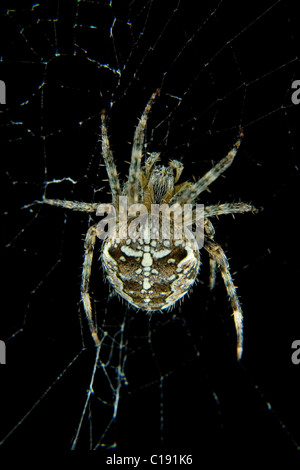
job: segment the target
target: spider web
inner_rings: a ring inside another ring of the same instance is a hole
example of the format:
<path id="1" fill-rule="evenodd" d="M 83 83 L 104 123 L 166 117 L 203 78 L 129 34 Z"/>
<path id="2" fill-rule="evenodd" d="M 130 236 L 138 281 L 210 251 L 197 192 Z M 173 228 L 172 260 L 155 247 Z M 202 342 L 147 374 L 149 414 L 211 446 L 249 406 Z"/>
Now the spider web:
<path id="1" fill-rule="evenodd" d="M 191 1 L 170 0 L 102 1 L 75 0 L 68 2 L 46 1 L 1 2 L 0 78 L 6 84 L 6 104 L 1 105 L 2 205 L 3 287 L 0 337 L 7 345 L 7 365 L 1 367 L 1 441 L 4 448 L 95 449 L 120 455 L 147 455 L 158 453 L 192 454 L 194 464 L 208 448 L 235 450 L 237 445 L 249 449 L 295 451 L 299 442 L 297 402 L 299 396 L 298 369 L 291 361 L 291 344 L 300 334 L 297 321 L 297 277 L 299 269 L 295 262 L 294 222 L 298 204 L 296 188 L 299 184 L 297 130 L 298 108 L 291 102 L 292 82 L 299 77 L 298 32 L 293 3 L 287 0 L 248 2 L 222 0 L 201 2 L 200 7 Z M 201 274 L 192 294 L 171 312 L 150 316 L 134 311 L 111 294 L 98 261 L 100 245 L 95 256 L 91 286 L 94 313 L 102 340 L 97 358 L 79 299 L 84 234 L 94 220 L 80 213 L 34 204 L 46 193 L 48 197 L 89 202 L 110 201 L 100 147 L 100 112 L 107 109 L 111 144 L 121 176 L 127 175 L 133 131 L 148 99 L 158 86 L 162 90 L 149 119 L 146 151 L 160 151 L 163 162 L 174 157 L 185 164 L 182 181 L 201 176 L 232 147 L 241 124 L 246 138 L 232 167 L 205 193 L 200 203 L 250 201 L 262 211 L 257 215 L 226 216 L 215 221 L 216 239 L 228 254 L 245 315 L 245 352 L 241 364 L 235 362 L 235 332 L 225 290 L 220 278 L 212 294 L 208 289 L 207 259 L 203 253 Z"/>

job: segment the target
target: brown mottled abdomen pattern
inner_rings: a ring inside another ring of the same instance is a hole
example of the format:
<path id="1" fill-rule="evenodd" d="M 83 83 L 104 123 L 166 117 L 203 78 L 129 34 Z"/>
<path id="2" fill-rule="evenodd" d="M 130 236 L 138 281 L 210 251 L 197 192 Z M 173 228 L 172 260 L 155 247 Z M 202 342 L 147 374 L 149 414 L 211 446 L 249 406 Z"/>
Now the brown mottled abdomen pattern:
<path id="1" fill-rule="evenodd" d="M 143 238 L 122 240 L 111 235 L 103 244 L 102 256 L 103 264 L 107 274 L 107 278 L 118 294 L 135 307 L 148 311 L 162 310 L 172 306 L 177 301 L 184 296 L 195 281 L 199 270 L 200 262 L 200 257 L 198 248 L 194 241 L 187 238 L 180 240 L 154 240 Z"/>

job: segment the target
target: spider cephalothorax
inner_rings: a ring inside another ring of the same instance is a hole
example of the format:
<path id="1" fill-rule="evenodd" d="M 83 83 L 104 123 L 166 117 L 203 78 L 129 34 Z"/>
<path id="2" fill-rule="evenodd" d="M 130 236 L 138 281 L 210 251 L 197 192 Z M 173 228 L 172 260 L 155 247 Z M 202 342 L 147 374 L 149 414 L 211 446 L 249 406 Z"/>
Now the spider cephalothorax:
<path id="1" fill-rule="evenodd" d="M 106 168 L 112 196 L 111 204 L 116 215 L 114 227 L 103 237 L 99 234 L 99 225 L 93 225 L 88 229 L 85 240 L 85 253 L 83 265 L 81 287 L 81 297 L 91 333 L 97 346 L 100 342 L 93 318 L 89 290 L 89 286 L 94 249 L 97 237 L 103 240 L 101 258 L 107 278 L 114 290 L 132 306 L 148 311 L 163 310 L 172 306 L 185 295 L 194 283 L 198 273 L 200 264 L 199 248 L 203 247 L 208 252 L 210 260 L 210 288 L 214 287 L 217 266 L 220 271 L 231 303 L 237 336 L 237 357 L 241 358 L 243 341 L 242 324 L 242 311 L 230 272 L 228 260 L 221 246 L 214 241 L 215 232 L 210 218 L 221 215 L 257 211 L 252 205 L 243 203 L 228 203 L 206 206 L 202 212 L 201 243 L 190 229 L 191 225 L 199 220 L 195 206 L 198 196 L 230 166 L 239 148 L 243 135 L 242 129 L 233 147 L 224 158 L 195 183 L 186 182 L 177 184 L 183 169 L 182 163 L 174 160 L 166 167 L 157 164 L 159 157 L 159 153 L 151 153 L 142 167 L 147 119 L 153 103 L 160 90 L 157 90 L 151 97 L 135 130 L 128 179 L 122 190 L 108 137 L 105 112 L 101 113 L 102 153 Z M 43 198 L 43 203 L 85 212 L 98 212 L 101 204 Z M 119 210 L 121 198 L 126 198 L 126 209 Z M 193 213 L 184 213 L 184 207 L 193 207 Z M 138 216 L 132 214 L 133 209 L 140 210 L 142 215 Z M 167 211 L 151 212 L 158 207 Z"/>

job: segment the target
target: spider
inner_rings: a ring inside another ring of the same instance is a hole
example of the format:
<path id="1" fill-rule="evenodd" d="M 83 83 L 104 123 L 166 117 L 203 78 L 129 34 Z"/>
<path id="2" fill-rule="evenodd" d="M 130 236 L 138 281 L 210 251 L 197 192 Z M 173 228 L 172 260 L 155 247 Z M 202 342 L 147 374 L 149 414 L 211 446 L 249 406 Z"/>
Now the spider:
<path id="1" fill-rule="evenodd" d="M 173 218 L 173 227 L 169 239 L 164 239 L 163 235 L 152 237 L 149 232 L 138 238 L 120 238 L 118 230 L 120 223 L 104 238 L 101 251 L 101 259 L 105 274 L 114 291 L 134 307 L 148 312 L 159 311 L 170 308 L 189 291 L 196 279 L 200 268 L 200 256 L 198 247 L 186 235 L 180 240 L 175 240 L 173 236 L 177 219 Z M 241 128 L 237 140 L 229 153 L 207 172 L 204 176 L 194 183 L 186 182 L 177 184 L 183 170 L 183 164 L 175 160 L 170 161 L 168 167 L 158 165 L 159 153 L 150 153 L 142 167 L 147 120 L 153 103 L 160 91 L 158 88 L 150 98 L 135 130 L 132 148 L 128 179 L 122 189 L 108 138 L 106 112 L 101 112 L 101 130 L 102 152 L 111 192 L 112 205 L 118 213 L 118 205 L 121 197 L 127 196 L 128 206 L 143 203 L 148 209 L 151 204 L 167 204 L 181 207 L 188 203 L 194 205 L 199 195 L 231 165 L 240 146 L 243 135 Z M 258 211 L 251 204 L 241 203 L 226 203 L 206 206 L 204 210 L 204 249 L 208 252 L 210 269 L 209 284 L 210 288 L 214 288 L 217 268 L 220 270 L 232 308 L 237 340 L 237 359 L 241 359 L 243 348 L 243 314 L 230 271 L 228 260 L 222 248 L 214 239 L 215 231 L 210 218 L 222 215 Z M 97 225 L 93 225 L 88 228 L 85 238 L 81 285 L 81 299 L 92 337 L 97 347 L 100 343 L 93 317 L 89 288 L 94 249 L 98 234 Z M 100 204 L 44 198 L 41 203 L 87 213 L 97 213 Z"/>

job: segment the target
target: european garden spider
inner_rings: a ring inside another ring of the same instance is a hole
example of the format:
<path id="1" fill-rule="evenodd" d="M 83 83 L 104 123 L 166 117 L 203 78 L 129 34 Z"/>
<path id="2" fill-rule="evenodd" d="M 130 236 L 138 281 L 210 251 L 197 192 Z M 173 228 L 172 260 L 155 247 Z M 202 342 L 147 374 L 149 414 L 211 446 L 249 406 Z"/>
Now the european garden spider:
<path id="1" fill-rule="evenodd" d="M 149 312 L 170 308 L 183 297 L 194 283 L 199 272 L 200 258 L 198 247 L 185 237 L 181 240 L 175 240 L 172 234 L 177 220 L 173 218 L 173 228 L 170 239 L 165 239 L 162 235 L 153 238 L 148 234 L 138 238 L 120 238 L 116 229 L 112 230 L 103 240 L 101 258 L 106 276 L 115 291 L 130 304 L 136 308 Z M 157 165 L 159 154 L 151 153 L 142 166 L 147 119 L 153 103 L 160 90 L 156 90 L 151 97 L 135 130 L 128 179 L 122 190 L 108 137 L 105 111 L 101 115 L 102 153 L 106 168 L 112 197 L 112 205 L 119 217 L 118 208 L 120 196 L 127 196 L 128 206 L 143 203 L 147 209 L 153 204 L 167 204 L 182 207 L 186 204 L 194 204 L 199 195 L 230 166 L 240 146 L 243 134 L 241 129 L 237 141 L 227 155 L 201 178 L 195 183 L 177 184 L 184 167 L 179 161 L 170 161 L 168 167 Z M 252 205 L 243 203 L 226 203 L 206 206 L 204 210 L 204 246 L 210 257 L 210 288 L 214 287 L 217 266 L 219 267 L 232 307 L 237 339 L 237 359 L 241 358 L 243 346 L 243 318 L 241 308 L 230 272 L 228 260 L 221 246 L 214 241 L 214 228 L 209 218 L 220 215 L 257 211 Z M 100 343 L 93 318 L 89 290 L 90 278 L 95 244 L 98 234 L 97 225 L 93 225 L 88 230 L 85 237 L 84 254 L 81 283 L 81 298 L 91 334 L 96 345 Z M 42 203 L 83 212 L 96 213 L 99 207 L 99 203 L 87 203 L 54 199 L 43 197 Z M 116 228 L 121 226 L 117 220 Z"/>

